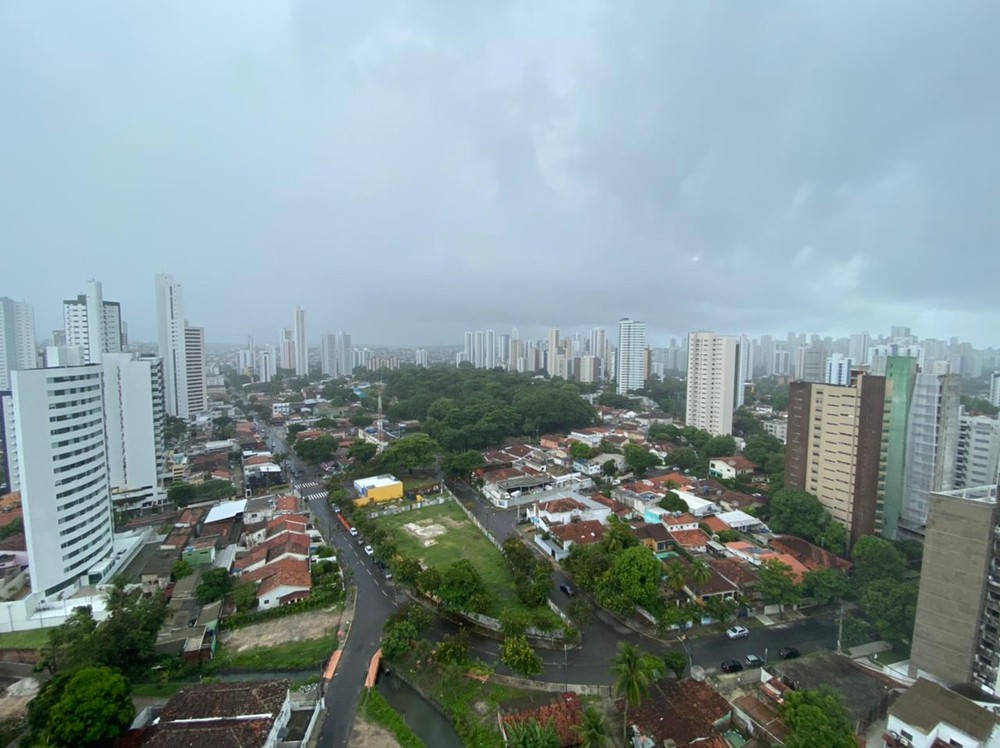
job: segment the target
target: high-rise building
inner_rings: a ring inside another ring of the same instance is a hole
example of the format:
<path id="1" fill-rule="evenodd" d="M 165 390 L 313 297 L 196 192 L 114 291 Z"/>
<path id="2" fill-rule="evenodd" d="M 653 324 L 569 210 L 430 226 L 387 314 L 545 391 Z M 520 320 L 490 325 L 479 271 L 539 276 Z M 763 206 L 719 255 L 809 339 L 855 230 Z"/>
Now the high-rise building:
<path id="1" fill-rule="evenodd" d="M 963 413 L 959 418 L 959 432 L 957 456 L 955 466 L 954 489 L 995 484 L 998 480 L 998 470 L 1000 470 L 1000 420 L 986 416 L 971 416 Z"/>
<path id="2" fill-rule="evenodd" d="M 497 342 L 495 330 L 487 330 L 485 344 L 485 368 L 492 369 L 496 367 L 497 363 Z"/>
<path id="3" fill-rule="evenodd" d="M 279 329 L 279 364 L 280 368 L 288 370 L 294 370 L 296 365 L 295 344 L 292 335 L 292 331 L 286 328 Z"/>
<path id="4" fill-rule="evenodd" d="M 739 380 L 738 357 L 738 342 L 736 337 L 716 335 L 712 332 L 692 332 L 688 339 L 688 363 L 686 424 L 707 431 L 715 435 L 727 435 L 732 433 L 732 422 L 738 390 L 743 388 L 743 382 Z"/>
<path id="5" fill-rule="evenodd" d="M 415 352 L 415 365 L 418 367 L 422 367 L 426 368 L 428 366 L 429 360 L 428 354 L 426 350 L 422 348 L 418 348 Z"/>
<path id="6" fill-rule="evenodd" d="M 644 387 L 647 376 L 647 358 L 646 326 L 644 322 L 636 321 L 629 318 L 620 318 L 619 323 L 619 340 L 616 377 L 618 394 L 624 394 Z"/>
<path id="7" fill-rule="evenodd" d="M 473 352 L 472 361 L 475 368 L 484 368 L 486 364 L 486 350 L 485 335 L 484 331 L 475 331 L 473 335 Z"/>
<path id="8" fill-rule="evenodd" d="M 296 376 L 302 377 L 308 376 L 309 370 L 309 363 L 304 310 L 296 306 L 294 312 L 294 347 L 295 365 L 294 365 Z"/>
<path id="9" fill-rule="evenodd" d="M 735 394 L 734 407 L 738 408 L 744 406 L 746 384 L 751 382 L 753 378 L 754 364 L 753 347 L 750 338 L 745 335 L 741 335 L 738 342 L 737 359 L 737 383 Z"/>
<path id="10" fill-rule="evenodd" d="M 9 374 L 11 370 L 37 368 L 37 359 L 33 307 L 25 302 L 18 302 L 6 297 L 0 297 L 0 391 L 10 390 Z"/>
<path id="11" fill-rule="evenodd" d="M 157 304 L 157 327 L 159 354 L 163 361 L 167 413 L 172 416 L 187 420 L 189 417 L 185 323 L 182 286 L 174 282 L 172 275 L 158 274 L 155 279 Z"/>
<path id="12" fill-rule="evenodd" d="M 266 347 L 257 351 L 256 371 L 256 375 L 259 382 L 264 383 L 270 382 L 274 375 L 277 358 L 273 346 Z"/>
<path id="13" fill-rule="evenodd" d="M 549 332 L 548 341 L 548 346 L 546 360 L 546 371 L 550 377 L 557 376 L 559 371 L 559 360 L 561 355 L 560 348 L 560 336 L 558 328 L 552 327 Z"/>
<path id="14" fill-rule="evenodd" d="M 320 338 L 320 367 L 322 376 L 327 377 L 331 377 L 336 376 L 337 366 L 336 335 L 329 333 L 323 333 Z"/>
<path id="15" fill-rule="evenodd" d="M 188 399 L 187 404 L 188 417 L 192 417 L 208 410 L 207 385 L 207 367 L 204 328 L 199 327 L 185 326 L 185 362 Z"/>
<path id="16" fill-rule="evenodd" d="M 1000 407 L 1000 371 L 995 371 L 991 373 L 990 384 L 989 402 L 995 407 Z"/>
<path id="17" fill-rule="evenodd" d="M 352 376 L 354 368 L 352 340 L 350 334 L 343 331 L 339 331 L 336 338 L 337 362 L 337 376 L 341 377 Z"/>
<path id="18" fill-rule="evenodd" d="M 850 357 L 846 357 L 839 353 L 835 353 L 826 358 L 825 376 L 823 381 L 827 384 L 835 384 L 845 386 L 849 384 L 850 380 L 851 372 L 855 365 L 855 360 Z"/>
<path id="19" fill-rule="evenodd" d="M 930 493 L 953 489 L 960 434 L 960 381 L 957 375 L 936 375 L 919 373 L 915 380 L 907 427 L 905 475 L 903 485 L 903 500 L 900 524 L 921 533 L 927 521 Z"/>
<path id="20" fill-rule="evenodd" d="M 997 485 L 990 485 L 933 493 L 930 497 L 914 631 L 909 662 L 910 675 L 929 674 L 949 685 L 973 684 L 992 694 L 998 693 L 1000 674 L 1000 529 L 997 511 Z"/>
<path id="21" fill-rule="evenodd" d="M 66 346 L 76 346 L 82 348 L 82 359 L 84 363 L 100 363 L 104 353 L 114 353 L 123 351 L 123 333 L 120 303 L 103 300 L 102 284 L 98 281 L 88 281 L 86 293 L 78 295 L 76 299 L 64 300 L 63 305 Z"/>
<path id="22" fill-rule="evenodd" d="M 11 372 L 12 394 L 3 396 L 5 443 L 16 456 L 18 484 L 12 487 L 21 492 L 32 591 L 47 597 L 71 594 L 82 584 L 96 584 L 104 580 L 114 561 L 113 520 L 105 437 L 105 422 L 101 364 L 76 367 L 32 369 Z"/>
<path id="23" fill-rule="evenodd" d="M 875 533 L 876 526 L 885 386 L 885 378 L 856 373 L 849 386 L 793 381 L 789 390 L 786 460 L 786 486 L 814 494 L 835 520 L 847 527 L 852 544 L 862 535 Z"/>
<path id="24" fill-rule="evenodd" d="M 868 332 L 851 334 L 849 341 L 848 352 L 848 357 L 858 364 L 862 364 L 868 362 L 868 352 L 870 344 L 870 337 Z"/>
<path id="25" fill-rule="evenodd" d="M 903 511 L 907 465 L 907 436 L 910 420 L 910 412 L 916 380 L 919 370 L 915 359 L 907 357 L 893 357 L 887 360 L 885 368 L 885 404 L 883 422 L 883 438 L 882 461 L 884 478 L 879 486 L 879 517 L 877 523 L 885 537 L 895 540 Z"/>
<path id="26" fill-rule="evenodd" d="M 824 349 L 816 344 L 807 346 L 800 346 L 797 351 L 795 374 L 797 380 L 809 382 L 824 382 L 826 355 Z"/>
<path id="27" fill-rule="evenodd" d="M 152 356 L 138 357 L 130 353 L 105 354 L 103 364 L 104 407 L 109 478 L 112 500 L 116 509 L 127 511 L 148 509 L 162 504 L 166 497 L 160 483 L 161 468 L 166 456 L 164 386 L 162 358 Z"/>

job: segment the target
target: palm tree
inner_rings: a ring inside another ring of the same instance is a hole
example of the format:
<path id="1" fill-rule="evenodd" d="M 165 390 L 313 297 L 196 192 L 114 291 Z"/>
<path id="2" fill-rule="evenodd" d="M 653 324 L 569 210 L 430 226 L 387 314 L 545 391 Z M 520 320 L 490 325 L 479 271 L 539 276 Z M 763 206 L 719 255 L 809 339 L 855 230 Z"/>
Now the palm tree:
<path id="1" fill-rule="evenodd" d="M 710 567 L 703 561 L 699 559 L 692 562 L 687 571 L 688 579 L 693 587 L 699 590 L 705 586 L 710 581 L 712 574 Z"/>
<path id="2" fill-rule="evenodd" d="M 587 707 L 584 712 L 584 718 L 582 724 L 574 726 L 574 731 L 579 739 L 580 748 L 605 748 L 611 740 L 600 712 L 591 707 Z"/>
<path id="3" fill-rule="evenodd" d="M 511 748 L 558 748 L 560 741 L 553 722 L 550 718 L 544 726 L 535 720 L 530 720 L 510 725 L 507 729 L 507 745 Z"/>
<path id="4" fill-rule="evenodd" d="M 683 590 L 687 583 L 687 573 L 681 562 L 675 560 L 666 566 L 665 571 L 665 575 L 667 584 L 675 593 L 679 593 Z"/>
<path id="5" fill-rule="evenodd" d="M 648 693 L 651 683 L 664 674 L 664 665 L 660 659 L 646 653 L 634 645 L 627 642 L 619 642 L 618 649 L 611 668 L 616 677 L 613 687 L 614 694 L 623 700 L 623 739 L 627 741 L 628 711 L 629 706 L 636 706 L 641 703 Z"/>

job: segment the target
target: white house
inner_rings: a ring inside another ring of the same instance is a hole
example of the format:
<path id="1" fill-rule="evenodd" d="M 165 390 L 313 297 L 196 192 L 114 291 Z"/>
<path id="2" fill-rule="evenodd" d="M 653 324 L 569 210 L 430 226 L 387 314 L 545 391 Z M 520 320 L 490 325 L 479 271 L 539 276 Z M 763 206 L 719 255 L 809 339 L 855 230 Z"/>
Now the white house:
<path id="1" fill-rule="evenodd" d="M 687 505 L 690 513 L 697 517 L 704 517 L 718 512 L 719 506 L 714 502 L 699 497 L 692 493 L 681 490 L 675 490 L 675 492 Z"/>
<path id="2" fill-rule="evenodd" d="M 1000 721 L 993 713 L 958 694 L 931 681 L 920 678 L 890 707 L 886 732 L 882 739 L 888 748 L 901 748 L 906 745 L 915 748 L 931 748 L 938 745 L 968 748 L 1000 748 Z"/>
<path id="3" fill-rule="evenodd" d="M 528 509 L 528 519 L 538 526 L 540 520 L 546 527 L 578 521 L 594 520 L 605 524 L 611 511 L 610 507 L 595 501 L 576 492 L 564 492 L 552 496 L 545 501 L 531 505 Z"/>
<path id="4" fill-rule="evenodd" d="M 725 457 L 711 459 L 709 463 L 709 473 L 711 477 L 722 479 L 730 480 L 742 475 L 748 475 L 753 473 L 756 468 L 756 465 L 740 455 Z"/>

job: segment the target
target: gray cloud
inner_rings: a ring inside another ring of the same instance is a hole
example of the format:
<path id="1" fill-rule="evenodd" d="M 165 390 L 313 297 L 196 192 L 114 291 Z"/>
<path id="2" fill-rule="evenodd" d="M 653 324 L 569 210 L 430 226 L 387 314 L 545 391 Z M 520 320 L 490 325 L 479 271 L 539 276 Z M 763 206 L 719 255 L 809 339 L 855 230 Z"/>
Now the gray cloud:
<path id="1" fill-rule="evenodd" d="M 989 345 L 1000 314 L 996 297 L 998 214 L 998 57 L 992 37 L 1000 12 L 993 4 L 951 4 L 518 2 L 339 4 L 308 0 L 286 4 L 6 4 L 0 8 L 0 85 L 6 106 L 0 130 L 0 292 L 34 301 L 41 332 L 59 324 L 59 300 L 79 291 L 88 277 L 103 279 L 107 297 L 121 300 L 135 338 L 153 338 L 152 273 L 170 271 L 185 285 L 189 315 L 219 341 L 272 336 L 298 303 L 309 311 L 311 334 L 344 327 L 361 340 L 406 343 L 459 342 L 464 328 L 607 324 L 626 314 L 648 320 L 654 340 L 702 327 L 728 332 L 885 330 L 891 323 L 911 324 L 921 335 L 961 335 Z"/>

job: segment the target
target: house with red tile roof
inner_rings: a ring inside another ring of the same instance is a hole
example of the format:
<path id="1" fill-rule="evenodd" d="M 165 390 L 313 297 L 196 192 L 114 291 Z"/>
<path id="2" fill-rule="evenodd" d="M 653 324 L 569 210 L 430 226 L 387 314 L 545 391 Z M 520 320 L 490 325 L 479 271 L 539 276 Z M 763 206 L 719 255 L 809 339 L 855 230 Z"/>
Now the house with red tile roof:
<path id="1" fill-rule="evenodd" d="M 551 721 L 558 737 L 560 748 L 570 748 L 580 743 L 575 727 L 583 723 L 583 708 L 577 694 L 571 691 L 559 694 L 536 694 L 511 701 L 498 708 L 498 719 L 505 742 L 507 738 L 507 731 L 511 725 L 532 721 L 544 726 Z"/>
<path id="2" fill-rule="evenodd" d="M 700 520 L 689 513 L 685 512 L 678 512 L 674 513 L 668 512 L 660 515 L 660 522 L 670 531 L 679 531 L 699 529 L 699 524 Z"/>
<path id="3" fill-rule="evenodd" d="M 673 745 L 679 748 L 724 748 L 727 744 L 721 735 L 731 723 L 732 706 L 705 682 L 688 679 L 681 681 L 663 679 L 652 684 L 645 699 L 637 707 L 630 707 L 628 711 L 629 722 L 637 728 L 640 735 L 651 740 L 645 745 L 656 746 Z M 614 703 L 620 714 L 623 708 L 623 701 L 619 700 Z"/>
<path id="4" fill-rule="evenodd" d="M 745 541 L 738 541 L 724 544 L 730 554 L 746 561 L 756 566 L 761 566 L 766 560 L 777 560 L 790 567 L 796 583 L 801 582 L 804 575 L 809 570 L 792 555 L 779 553 L 769 548 L 764 548 Z"/>
<path id="5" fill-rule="evenodd" d="M 641 543 L 655 553 L 664 553 L 670 550 L 673 544 L 673 539 L 667 529 L 662 523 L 645 523 L 634 528 L 634 533 Z"/>
<path id="6" fill-rule="evenodd" d="M 282 532 L 277 535 L 265 541 L 234 561 L 233 568 L 234 573 L 241 574 L 248 573 L 275 561 L 281 560 L 285 558 L 309 559 L 310 537 L 304 533 L 292 532 Z"/>
<path id="7" fill-rule="evenodd" d="M 714 535 L 726 531 L 732 530 L 733 528 L 715 515 L 713 515 L 702 518 L 700 524 Z"/>
<path id="8" fill-rule="evenodd" d="M 549 528 L 549 532 L 566 553 L 575 544 L 584 545 L 599 542 L 604 536 L 605 528 L 599 521 L 589 520 L 561 525 L 556 525 Z"/>
<path id="9" fill-rule="evenodd" d="M 778 553 L 785 554 L 792 556 L 810 571 L 826 569 L 838 569 L 847 573 L 852 567 L 852 563 L 804 539 L 788 535 L 773 537 L 769 542 L 769 546 Z"/>
<path id="10" fill-rule="evenodd" d="M 242 579 L 259 583 L 257 589 L 258 606 L 262 609 L 277 607 L 307 597 L 311 591 L 312 583 L 308 559 L 284 558 L 242 575 Z"/>
<path id="11" fill-rule="evenodd" d="M 739 476 L 752 474 L 756 469 L 756 465 L 741 455 L 734 456 L 714 458 L 709 461 L 709 475 L 715 478 L 727 480 L 731 480 Z"/>
<path id="12" fill-rule="evenodd" d="M 694 529 L 692 530 L 684 530 L 670 531 L 670 534 L 676 544 L 682 547 L 689 552 L 705 553 L 710 538 L 700 529 Z"/>

